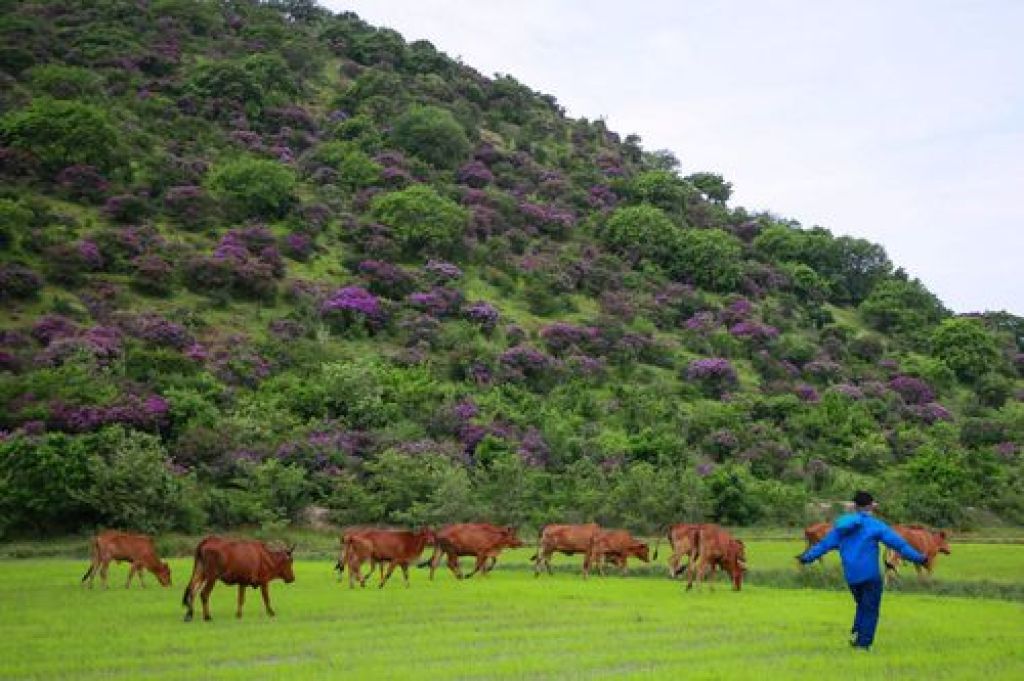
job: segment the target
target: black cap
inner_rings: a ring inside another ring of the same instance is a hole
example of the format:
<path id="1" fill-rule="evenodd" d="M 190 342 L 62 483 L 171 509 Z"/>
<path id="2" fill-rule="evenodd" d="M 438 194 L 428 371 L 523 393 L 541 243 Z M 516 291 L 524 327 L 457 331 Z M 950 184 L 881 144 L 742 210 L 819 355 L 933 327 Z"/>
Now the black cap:
<path id="1" fill-rule="evenodd" d="M 853 499 L 854 504 L 859 507 L 866 507 L 871 506 L 874 502 L 873 496 L 867 491 L 860 490 L 855 493 Z"/>

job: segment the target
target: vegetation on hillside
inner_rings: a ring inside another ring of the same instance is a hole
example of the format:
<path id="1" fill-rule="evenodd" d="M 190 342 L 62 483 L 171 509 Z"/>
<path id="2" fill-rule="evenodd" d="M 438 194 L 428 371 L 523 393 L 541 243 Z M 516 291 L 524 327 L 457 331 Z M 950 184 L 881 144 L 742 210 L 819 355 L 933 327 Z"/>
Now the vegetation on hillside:
<path id="1" fill-rule="evenodd" d="M 683 175 L 672 152 L 645 150 L 635 134 L 622 138 L 599 120 L 569 119 L 556 100 L 503 75 L 487 78 L 430 45 L 299 0 L 1 1 L 0 49 L 0 536 L 80 530 L 102 524 L 157 530 L 289 523 L 310 505 L 324 506 L 336 522 L 430 523 L 474 519 L 523 524 L 591 519 L 648 531 L 667 521 L 705 518 L 734 524 L 803 522 L 810 502 L 845 498 L 856 486 L 876 489 L 888 517 L 949 525 L 1024 520 L 1024 320 L 1002 312 L 954 317 L 921 283 L 893 265 L 880 245 L 729 205 L 731 184 L 712 172 Z"/>

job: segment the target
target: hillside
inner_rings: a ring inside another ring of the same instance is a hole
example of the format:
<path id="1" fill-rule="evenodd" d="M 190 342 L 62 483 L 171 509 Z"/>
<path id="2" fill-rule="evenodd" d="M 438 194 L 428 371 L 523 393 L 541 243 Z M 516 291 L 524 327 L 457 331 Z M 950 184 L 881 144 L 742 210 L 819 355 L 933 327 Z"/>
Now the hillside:
<path id="1" fill-rule="evenodd" d="M 843 499 L 857 486 L 875 489 L 887 517 L 954 526 L 1024 522 L 1024 320 L 1002 312 L 955 317 L 920 282 L 891 263 L 880 245 L 730 205 L 731 184 L 713 172 L 681 176 L 675 156 L 608 129 L 602 120 L 568 119 L 556 100 L 506 76 L 485 77 L 432 46 L 298 0 L 269 2 L 183 0 L 3 2 L 0 32 L 0 537 L 76 531 L 104 524 L 158 530 L 286 524 L 314 504 L 336 522 L 434 523 L 474 518 L 521 524 L 590 519 L 649 531 L 668 521 L 705 518 L 733 524 L 803 523 L 813 502 Z"/>

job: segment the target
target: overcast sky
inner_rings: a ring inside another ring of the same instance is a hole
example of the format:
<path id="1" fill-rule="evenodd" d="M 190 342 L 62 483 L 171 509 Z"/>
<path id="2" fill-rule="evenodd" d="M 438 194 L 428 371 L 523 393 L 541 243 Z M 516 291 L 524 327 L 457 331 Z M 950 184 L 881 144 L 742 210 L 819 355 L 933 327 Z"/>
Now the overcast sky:
<path id="1" fill-rule="evenodd" d="M 536 90 L 554 95 L 573 117 L 605 118 L 613 131 L 640 134 L 646 149 L 670 148 L 681 160 L 684 173 L 706 170 L 722 173 L 736 187 L 731 205 L 759 209 L 881 243 L 895 263 L 921 279 L 954 311 L 1001 309 L 1024 315 L 1024 221 L 1020 204 L 1024 191 L 1024 0 L 709 1 L 511 0 L 326 0 L 333 10 L 352 10 L 370 23 L 395 28 L 409 40 L 428 39 L 440 50 L 487 75 L 506 72 Z"/>

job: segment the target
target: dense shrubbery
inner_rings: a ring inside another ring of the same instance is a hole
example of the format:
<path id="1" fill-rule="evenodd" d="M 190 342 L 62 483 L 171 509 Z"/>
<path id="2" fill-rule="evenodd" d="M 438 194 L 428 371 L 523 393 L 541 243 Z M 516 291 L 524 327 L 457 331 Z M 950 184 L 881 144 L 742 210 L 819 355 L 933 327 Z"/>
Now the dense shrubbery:
<path id="1" fill-rule="evenodd" d="M 982 513 L 1024 523 L 1024 320 L 1005 313 L 953 318 L 924 286 L 893 267 L 879 245 L 727 206 L 733 187 L 714 172 L 681 177 L 672 152 L 645 152 L 636 136 L 618 137 L 602 121 L 568 120 L 555 100 L 506 77 L 490 80 L 422 43 L 299 3 L 158 1 L 133 5 L 130 41 L 120 14 L 80 2 L 50 2 L 60 32 L 0 51 L 6 89 L 0 133 L 0 505 L 0 534 L 38 534 L 120 524 L 150 531 L 291 522 L 313 503 L 339 522 L 435 523 L 478 519 L 527 524 L 592 520 L 652 532 L 669 521 L 712 519 L 729 523 L 801 523 L 811 502 L 846 499 L 854 487 L 874 487 L 894 519 L 967 525 Z M 5 4 L 5 19 L 39 21 L 38 3 Z"/>

